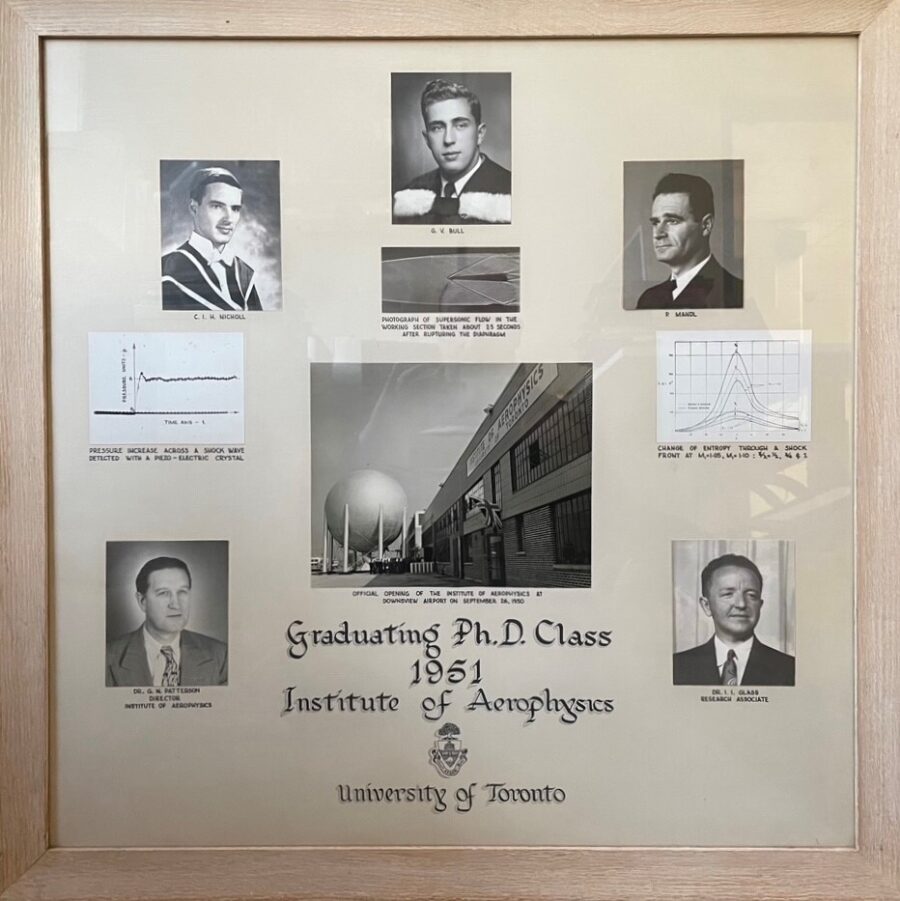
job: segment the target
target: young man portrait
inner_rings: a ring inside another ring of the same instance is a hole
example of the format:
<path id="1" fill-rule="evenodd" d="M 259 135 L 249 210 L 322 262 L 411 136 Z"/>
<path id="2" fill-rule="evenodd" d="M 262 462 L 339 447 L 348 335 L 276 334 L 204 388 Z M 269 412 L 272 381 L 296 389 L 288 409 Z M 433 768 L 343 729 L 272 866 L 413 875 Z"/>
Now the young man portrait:
<path id="1" fill-rule="evenodd" d="M 395 148 L 395 185 L 399 180 L 403 187 L 395 191 L 393 201 L 393 223 L 444 224 L 505 224 L 511 222 L 511 172 L 486 153 L 489 128 L 482 99 L 469 85 L 443 78 L 433 78 L 422 84 L 418 102 L 421 133 L 418 138 L 425 146 L 437 168 L 406 180 L 401 170 L 415 164 L 416 155 L 407 148 Z M 506 89 L 505 100 L 498 101 L 498 105 L 508 104 L 509 75 L 482 76 L 493 95 Z M 405 98 L 409 92 L 409 76 L 395 75 L 395 107 L 399 101 L 398 93 Z M 508 133 L 497 141 L 505 149 L 508 158 L 509 137 Z M 400 137 L 403 128 L 395 127 L 395 145 Z M 401 80 L 402 91 L 397 86 L 397 79 Z"/>
<path id="2" fill-rule="evenodd" d="M 162 223 L 163 227 L 162 302 L 163 310 L 208 311 L 229 313 L 280 308 L 280 219 L 278 189 L 279 162 L 255 161 L 210 166 L 178 161 L 162 161 L 161 167 Z"/>

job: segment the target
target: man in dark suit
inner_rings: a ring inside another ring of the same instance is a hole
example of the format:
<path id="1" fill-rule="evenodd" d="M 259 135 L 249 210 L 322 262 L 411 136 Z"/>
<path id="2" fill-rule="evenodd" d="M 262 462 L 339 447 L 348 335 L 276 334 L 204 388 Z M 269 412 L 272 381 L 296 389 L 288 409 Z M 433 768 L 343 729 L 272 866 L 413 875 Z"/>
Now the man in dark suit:
<path id="1" fill-rule="evenodd" d="M 795 661 L 793 657 L 765 645 L 754 634 L 763 603 L 762 592 L 762 576 L 757 566 L 745 556 L 726 554 L 709 562 L 702 572 L 700 605 L 703 612 L 714 621 L 715 634 L 704 644 L 673 655 L 673 680 L 675 685 L 795 685 Z"/>
<path id="2" fill-rule="evenodd" d="M 664 309 L 741 308 L 743 304 L 743 281 L 726 271 L 711 254 L 710 239 L 715 215 L 713 193 L 710 184 L 700 176 L 670 173 L 661 179 L 654 190 L 650 219 L 655 257 L 672 271 L 669 279 L 644 291 L 638 301 L 636 309 Z"/>
<path id="3" fill-rule="evenodd" d="M 225 168 L 205 168 L 197 171 L 191 180 L 189 205 L 194 228 L 188 240 L 162 259 L 163 310 L 261 311 L 262 307 L 256 287 L 254 269 L 234 254 L 229 246 L 242 214 L 242 188 L 236 177 Z"/>
<path id="4" fill-rule="evenodd" d="M 487 157 L 480 149 L 486 130 L 478 97 L 465 86 L 436 79 L 426 84 L 421 99 L 421 110 L 424 122 L 423 137 L 439 168 L 417 178 L 394 195 L 393 223 L 436 224 L 498 224 L 511 222 L 511 173 Z"/>
<path id="5" fill-rule="evenodd" d="M 106 658 L 106 686 L 148 686 L 171 687 L 227 684 L 227 644 L 185 628 L 189 619 L 192 582 L 187 565 L 181 560 L 171 557 L 157 557 L 145 563 L 136 577 L 137 601 L 145 615 L 145 622 L 138 629 L 108 643 Z"/>

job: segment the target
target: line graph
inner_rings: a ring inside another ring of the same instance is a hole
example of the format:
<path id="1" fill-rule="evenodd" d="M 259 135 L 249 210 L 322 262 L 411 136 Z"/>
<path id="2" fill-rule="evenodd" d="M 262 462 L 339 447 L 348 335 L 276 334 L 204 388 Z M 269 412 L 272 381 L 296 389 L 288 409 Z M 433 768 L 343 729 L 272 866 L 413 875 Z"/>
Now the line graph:
<path id="1" fill-rule="evenodd" d="M 152 416 L 169 415 L 224 415 L 240 413 L 238 410 L 211 410 L 207 411 L 193 410 L 144 410 L 139 408 L 140 389 L 142 384 L 155 382 L 170 383 L 201 382 L 219 382 L 234 381 L 238 380 L 238 375 L 220 376 L 211 375 L 166 377 L 162 376 L 147 376 L 142 370 L 136 377 L 132 374 L 131 379 L 133 386 L 133 405 L 127 409 L 94 410 L 94 415 L 102 416 L 107 415 L 121 415 L 125 416 L 146 415 Z M 137 353 L 136 345 L 132 344 L 132 365 L 135 369 Z"/>
<path id="2" fill-rule="evenodd" d="M 811 364 L 811 332 L 799 331 L 661 332 L 657 333 L 658 411 L 657 440 L 663 442 L 683 442 L 697 439 L 725 442 L 804 442 L 810 440 Z"/>
<path id="3" fill-rule="evenodd" d="M 91 443 L 169 443 L 180 441 L 191 443 L 243 443 L 243 335 L 231 333 L 91 333 L 89 340 L 91 421 L 90 437 Z"/>

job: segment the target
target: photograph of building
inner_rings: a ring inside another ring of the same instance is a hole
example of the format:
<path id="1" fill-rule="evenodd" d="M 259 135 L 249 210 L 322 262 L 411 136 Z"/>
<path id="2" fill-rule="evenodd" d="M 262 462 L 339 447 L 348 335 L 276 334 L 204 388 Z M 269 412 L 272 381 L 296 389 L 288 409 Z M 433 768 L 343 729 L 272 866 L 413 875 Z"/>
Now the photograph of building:
<path id="1" fill-rule="evenodd" d="M 371 364 L 349 363 L 311 364 L 312 504 L 312 557 L 313 587 L 347 587 L 353 585 L 472 585 L 576 588 L 591 587 L 592 367 L 589 363 L 527 363 L 523 364 L 437 363 Z"/>

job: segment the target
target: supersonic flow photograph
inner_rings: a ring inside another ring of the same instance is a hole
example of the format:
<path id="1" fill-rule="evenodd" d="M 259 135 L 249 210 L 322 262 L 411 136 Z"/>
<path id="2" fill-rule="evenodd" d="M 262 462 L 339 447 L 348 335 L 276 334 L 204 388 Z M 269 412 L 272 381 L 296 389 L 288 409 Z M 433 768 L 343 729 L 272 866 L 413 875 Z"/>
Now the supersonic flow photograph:
<path id="1" fill-rule="evenodd" d="M 520 309 L 520 250 L 513 247 L 489 248 L 407 248 L 382 248 L 382 313 L 518 313 Z"/>
<path id="2" fill-rule="evenodd" d="M 588 363 L 335 363 L 311 363 L 311 583 L 314 588 L 374 586 L 489 586 L 590 588 L 591 580 L 592 365 Z"/>

